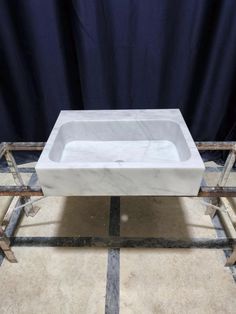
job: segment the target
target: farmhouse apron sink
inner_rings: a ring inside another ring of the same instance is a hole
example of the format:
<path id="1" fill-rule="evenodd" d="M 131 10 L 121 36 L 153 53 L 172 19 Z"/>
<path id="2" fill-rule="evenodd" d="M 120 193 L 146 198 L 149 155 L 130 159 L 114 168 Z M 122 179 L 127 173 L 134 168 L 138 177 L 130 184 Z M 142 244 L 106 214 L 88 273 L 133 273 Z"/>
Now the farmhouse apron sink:
<path id="1" fill-rule="evenodd" d="M 197 195 L 204 171 L 204 165 L 198 151 L 182 116 L 178 109 L 169 109 L 167 110 L 115 110 L 83 111 L 61 111 L 59 116 L 42 153 L 36 166 L 36 172 L 45 195 L 63 195 L 67 196 L 78 195 L 182 195 Z"/>

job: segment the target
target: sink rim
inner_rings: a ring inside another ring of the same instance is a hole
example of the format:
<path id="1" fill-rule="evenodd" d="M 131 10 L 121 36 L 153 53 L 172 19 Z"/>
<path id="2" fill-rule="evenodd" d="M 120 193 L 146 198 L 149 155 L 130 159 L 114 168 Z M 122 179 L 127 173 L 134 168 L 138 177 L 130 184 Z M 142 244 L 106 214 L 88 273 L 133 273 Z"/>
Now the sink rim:
<path id="1" fill-rule="evenodd" d="M 186 124 L 179 109 L 133 109 L 131 110 L 65 110 L 61 111 L 48 139 L 48 140 L 35 168 L 38 169 L 51 170 L 56 169 L 60 170 L 89 169 L 147 169 L 156 168 L 154 169 L 163 168 L 172 171 L 176 169 L 206 169 Z M 174 122 L 179 125 L 187 146 L 190 152 L 190 156 L 189 159 L 180 161 L 156 162 L 126 162 L 128 161 L 120 162 L 115 161 L 93 162 L 63 162 L 53 161 L 49 156 L 55 140 L 60 130 L 61 126 L 74 121 L 86 122 L 97 121 L 137 121 L 143 120 L 158 121 L 162 120 Z"/>

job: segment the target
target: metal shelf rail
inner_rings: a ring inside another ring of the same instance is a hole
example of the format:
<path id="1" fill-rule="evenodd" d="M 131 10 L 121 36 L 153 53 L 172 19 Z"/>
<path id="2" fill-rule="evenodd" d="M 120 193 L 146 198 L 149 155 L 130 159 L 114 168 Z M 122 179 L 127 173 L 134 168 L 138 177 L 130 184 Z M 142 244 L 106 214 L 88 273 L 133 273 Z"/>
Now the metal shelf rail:
<path id="1" fill-rule="evenodd" d="M 207 203 L 206 213 L 213 217 L 217 216 L 223 227 L 226 236 L 215 239 L 201 239 L 181 240 L 161 238 L 147 238 L 112 236 L 104 237 L 15 237 L 14 232 L 20 220 L 21 215 L 24 211 L 27 216 L 34 216 L 38 210 L 37 206 L 30 204 L 24 206 L 25 203 L 29 203 L 30 197 L 35 196 L 44 196 L 41 187 L 32 185 L 30 180 L 28 185 L 24 184 L 21 174 L 22 170 L 17 165 L 13 155 L 15 151 L 42 151 L 45 144 L 44 142 L 4 142 L 0 144 L 0 159 L 5 157 L 9 171 L 13 176 L 16 185 L 0 186 L 0 196 L 12 196 L 14 197 L 0 225 L 0 251 L 2 251 L 2 260 L 4 256 L 11 262 L 17 262 L 16 258 L 10 246 L 70 246 L 79 247 L 83 246 L 90 247 L 105 247 L 110 248 L 133 247 L 177 248 L 200 248 L 231 249 L 231 250 L 226 262 L 226 266 L 231 266 L 235 264 L 236 260 L 236 231 L 232 219 L 233 210 L 227 197 L 236 197 L 236 181 L 234 186 L 226 186 L 227 181 L 235 163 L 236 157 L 236 142 L 195 142 L 199 151 L 229 151 L 228 156 L 224 165 L 221 170 L 220 176 L 218 182 L 215 186 L 208 186 L 203 182 L 197 197 L 204 198 Z M 24 168 L 24 172 L 35 174 L 35 168 Z M 111 202 L 119 202 L 119 197 L 111 197 Z"/>

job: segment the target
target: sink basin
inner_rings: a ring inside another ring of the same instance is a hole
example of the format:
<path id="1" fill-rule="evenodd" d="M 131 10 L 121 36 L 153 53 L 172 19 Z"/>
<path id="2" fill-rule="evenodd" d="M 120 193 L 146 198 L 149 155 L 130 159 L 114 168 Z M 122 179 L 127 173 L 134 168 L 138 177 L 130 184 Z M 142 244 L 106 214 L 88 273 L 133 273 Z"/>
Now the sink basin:
<path id="1" fill-rule="evenodd" d="M 205 168 L 201 158 L 179 109 L 167 109 L 165 110 L 133 110 L 61 111 L 59 116 L 42 153 L 36 166 L 36 170 L 44 195 L 63 195 L 67 196 L 80 195 L 197 195 Z"/>

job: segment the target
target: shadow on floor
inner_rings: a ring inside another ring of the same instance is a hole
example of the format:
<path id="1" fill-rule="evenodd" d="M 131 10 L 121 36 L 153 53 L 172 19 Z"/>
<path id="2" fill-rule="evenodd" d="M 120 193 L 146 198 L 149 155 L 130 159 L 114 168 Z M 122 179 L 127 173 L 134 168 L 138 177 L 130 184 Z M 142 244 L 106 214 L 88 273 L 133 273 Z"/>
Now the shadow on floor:
<path id="1" fill-rule="evenodd" d="M 110 197 L 66 197 L 63 208 L 61 212 L 61 216 L 60 220 L 61 222 L 58 226 L 55 236 L 108 236 L 109 212 L 109 207 Z"/>
<path id="2" fill-rule="evenodd" d="M 188 232 L 183 208 L 178 198 L 144 197 L 121 197 L 121 210 L 120 235 L 126 237 L 164 237 L 173 238 L 190 239 L 191 235 Z M 68 197 L 65 201 L 60 220 L 62 223 L 58 224 L 58 228 L 55 236 L 108 236 L 109 216 L 110 197 Z"/>
<path id="3" fill-rule="evenodd" d="M 159 237 L 174 238 L 187 239 L 191 238 L 186 227 L 186 222 L 184 214 L 184 209 L 182 206 L 178 197 L 172 197 L 168 198 L 164 197 L 126 197 L 121 199 L 121 236 L 152 237 Z"/>

